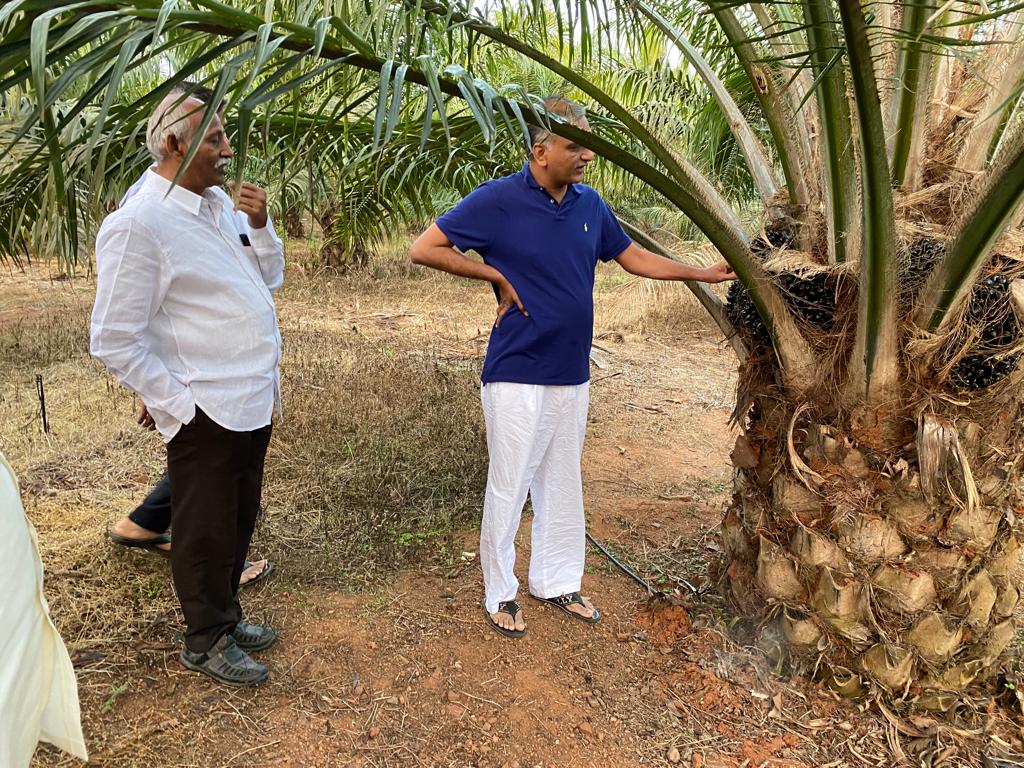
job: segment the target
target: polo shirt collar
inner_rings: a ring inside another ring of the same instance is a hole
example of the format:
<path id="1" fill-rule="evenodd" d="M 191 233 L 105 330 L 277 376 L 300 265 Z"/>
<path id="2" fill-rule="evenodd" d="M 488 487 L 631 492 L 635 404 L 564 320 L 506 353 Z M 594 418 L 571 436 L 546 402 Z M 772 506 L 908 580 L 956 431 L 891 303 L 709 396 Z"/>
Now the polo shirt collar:
<path id="1" fill-rule="evenodd" d="M 197 195 L 179 185 L 172 186 L 171 181 L 161 176 L 152 169 L 147 169 L 144 185 L 145 190 L 154 192 L 161 197 L 169 200 L 191 213 L 198 216 L 205 196 Z"/>
<path id="2" fill-rule="evenodd" d="M 530 162 L 526 161 L 521 171 L 521 174 L 530 188 L 540 190 L 547 194 L 547 191 L 535 179 L 530 169 Z M 571 194 L 574 196 L 580 194 L 576 184 L 569 184 L 567 188 L 567 195 Z"/>

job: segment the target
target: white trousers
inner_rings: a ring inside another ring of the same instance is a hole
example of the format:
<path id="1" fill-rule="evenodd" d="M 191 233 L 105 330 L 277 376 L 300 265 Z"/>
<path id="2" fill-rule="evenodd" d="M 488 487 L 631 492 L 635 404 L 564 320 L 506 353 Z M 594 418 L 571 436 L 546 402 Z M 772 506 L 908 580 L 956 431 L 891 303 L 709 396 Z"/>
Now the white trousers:
<path id="1" fill-rule="evenodd" d="M 553 386 L 495 382 L 483 385 L 481 393 L 487 436 L 489 466 L 482 518 L 480 557 L 484 575 L 486 611 L 496 613 L 499 602 L 516 599 L 519 583 L 514 573 L 516 535 L 525 501 L 529 493 L 534 512 L 528 585 L 531 594 L 547 598 L 580 591 L 585 558 L 585 527 L 582 491 L 581 460 L 589 401 L 589 384 Z"/>
<path id="2" fill-rule="evenodd" d="M 0 452 L 0 581 L 4 596 L 0 601 L 0 765 L 4 768 L 28 768 L 39 741 L 48 742 L 84 761 L 88 759 L 82 732 L 76 675 L 66 647 L 51 619 L 43 588 L 43 569 L 35 530 L 25 515 L 13 470 Z"/>

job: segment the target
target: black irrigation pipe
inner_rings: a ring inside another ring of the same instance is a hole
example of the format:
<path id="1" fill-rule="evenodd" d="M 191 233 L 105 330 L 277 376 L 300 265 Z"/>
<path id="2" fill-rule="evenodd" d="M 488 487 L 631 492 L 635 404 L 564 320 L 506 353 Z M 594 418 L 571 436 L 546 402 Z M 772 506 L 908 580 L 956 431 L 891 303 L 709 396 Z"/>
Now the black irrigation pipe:
<path id="1" fill-rule="evenodd" d="M 621 571 L 646 590 L 650 595 L 666 595 L 665 590 L 660 590 L 656 589 L 646 580 L 628 565 L 619 560 L 599 541 L 587 530 L 586 535 L 587 540 L 594 546 L 612 563 Z M 684 579 L 682 583 L 686 585 L 694 594 L 698 594 L 698 590 L 694 586 Z"/>
<path id="2" fill-rule="evenodd" d="M 612 563 L 625 574 L 641 586 L 645 588 L 649 594 L 661 594 L 661 590 L 656 590 L 642 577 L 638 574 L 629 566 L 620 561 L 600 542 L 587 531 L 586 536 L 587 540 L 594 546 Z"/>

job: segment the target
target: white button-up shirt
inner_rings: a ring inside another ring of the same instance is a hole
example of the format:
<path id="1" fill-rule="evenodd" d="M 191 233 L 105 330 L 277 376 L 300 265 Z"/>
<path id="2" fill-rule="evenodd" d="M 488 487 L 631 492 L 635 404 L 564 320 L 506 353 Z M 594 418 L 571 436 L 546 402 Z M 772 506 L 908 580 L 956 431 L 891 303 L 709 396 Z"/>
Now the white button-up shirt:
<path id="1" fill-rule="evenodd" d="M 200 197 L 149 170 L 137 190 L 104 220 L 97 237 L 97 293 L 91 321 L 91 351 L 126 388 L 138 393 L 168 443 L 183 425 L 192 422 L 197 406 L 218 424 L 232 431 L 250 431 L 268 425 L 279 398 L 280 337 L 272 293 L 283 283 L 284 249 L 270 222 L 263 229 L 250 229 L 246 214 L 234 211 L 231 199 L 221 188 L 208 188 Z"/>

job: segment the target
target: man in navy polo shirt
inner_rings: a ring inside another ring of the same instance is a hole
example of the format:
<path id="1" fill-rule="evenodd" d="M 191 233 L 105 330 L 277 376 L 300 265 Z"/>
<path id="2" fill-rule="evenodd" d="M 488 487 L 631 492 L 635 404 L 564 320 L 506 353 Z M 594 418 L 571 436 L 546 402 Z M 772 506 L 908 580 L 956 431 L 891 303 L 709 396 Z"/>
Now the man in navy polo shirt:
<path id="1" fill-rule="evenodd" d="M 530 126 L 531 156 L 520 172 L 484 183 L 427 229 L 412 245 L 411 261 L 458 275 L 491 282 L 499 305 L 482 373 L 482 397 L 490 462 L 483 511 L 480 554 L 485 584 L 485 611 L 488 624 L 504 636 L 521 637 L 527 630 L 516 600 L 519 583 L 514 574 L 514 543 L 527 493 L 532 498 L 534 515 L 528 585 L 530 595 L 590 624 L 600 620 L 600 612 L 580 593 L 585 553 L 585 528 L 580 464 L 588 410 L 589 360 L 594 318 L 593 297 L 596 263 L 615 259 L 629 273 L 656 279 L 719 282 L 735 277 L 724 260 L 707 270 L 675 262 L 636 246 L 625 233 L 607 205 L 593 189 L 581 183 L 585 167 L 595 156 L 590 150 L 537 126 Z M 544 101 L 545 109 L 588 131 L 589 127 L 582 107 L 566 99 L 552 97 Z M 483 264 L 461 254 L 471 249 L 480 254 Z"/>

